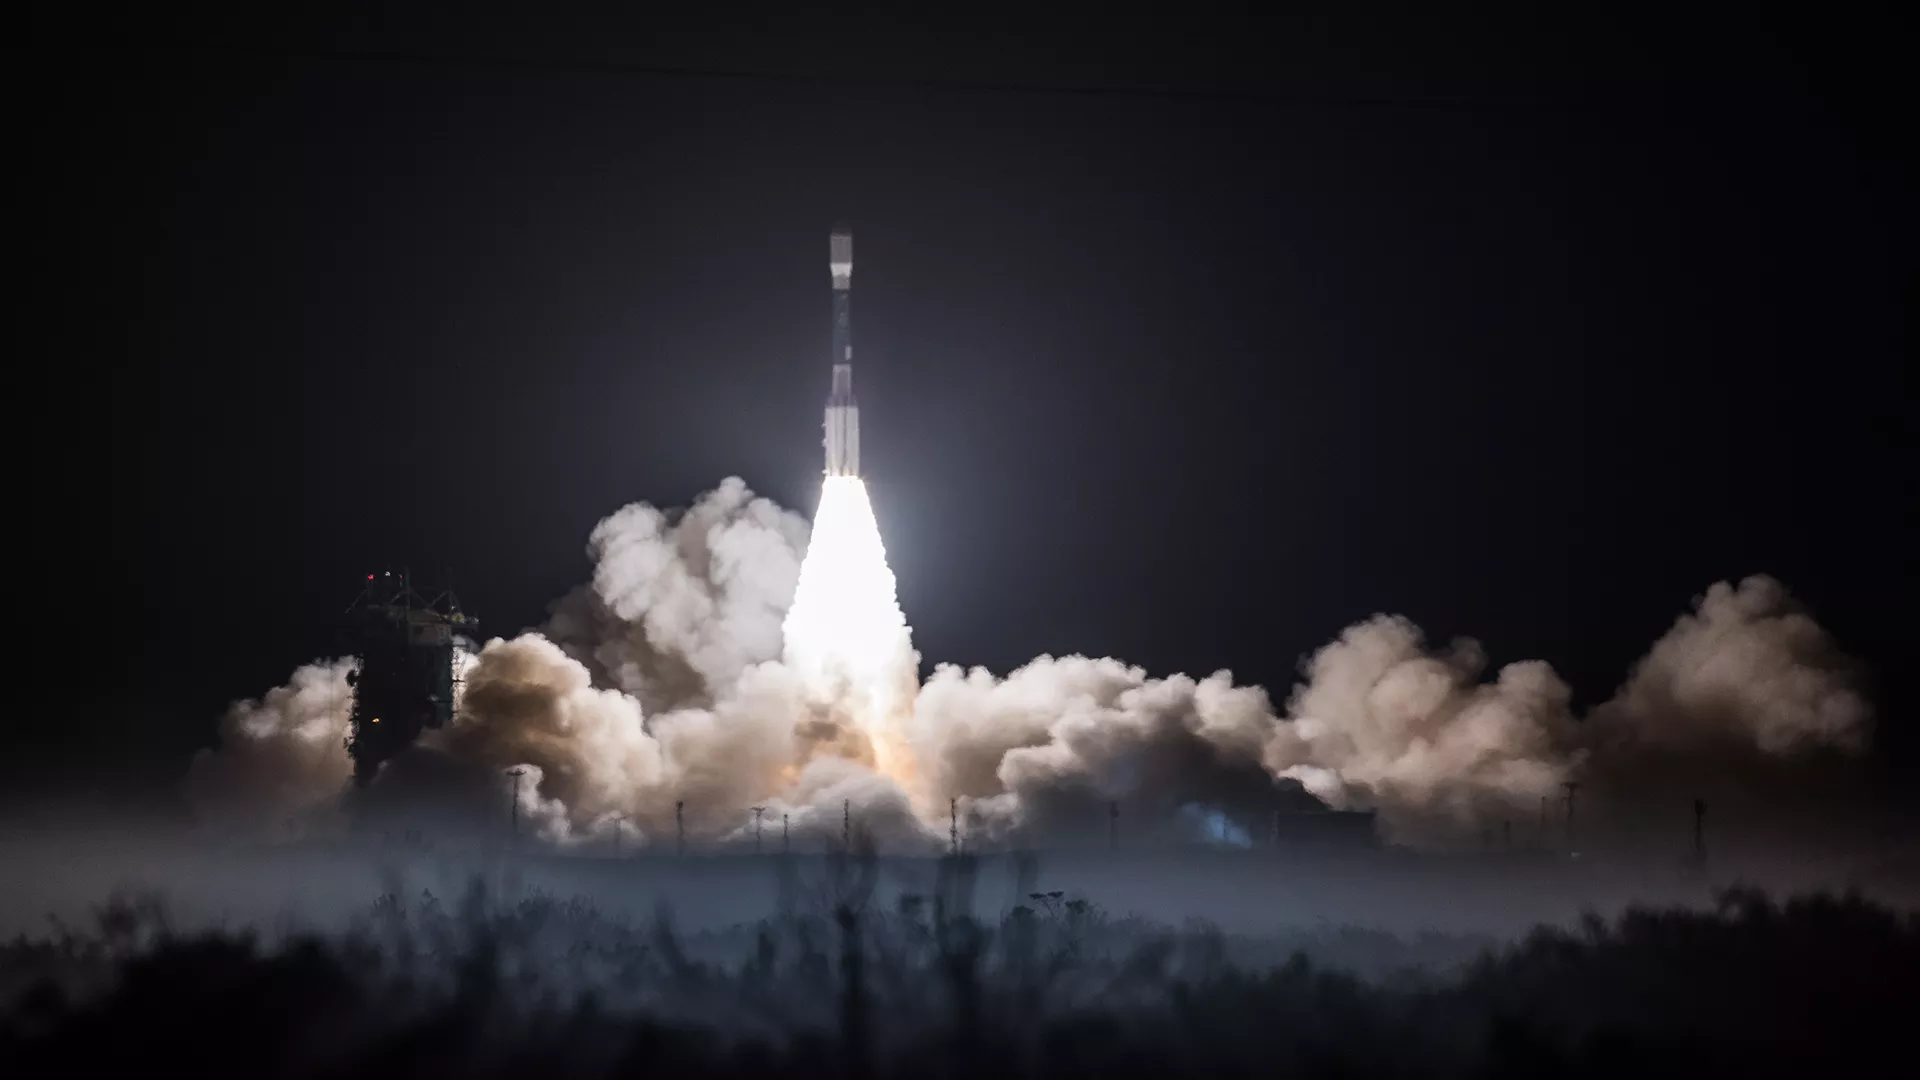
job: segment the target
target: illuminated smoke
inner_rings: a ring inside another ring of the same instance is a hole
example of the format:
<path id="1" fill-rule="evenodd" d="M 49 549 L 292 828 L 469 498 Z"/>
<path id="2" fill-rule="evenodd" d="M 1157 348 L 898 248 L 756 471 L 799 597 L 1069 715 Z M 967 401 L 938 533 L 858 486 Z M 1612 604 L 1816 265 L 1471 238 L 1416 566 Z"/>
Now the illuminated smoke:
<path id="1" fill-rule="evenodd" d="M 749 805 L 765 805 L 787 815 L 803 837 L 837 833 L 844 807 L 858 807 L 864 830 L 895 841 L 931 837 L 903 807 L 911 763 L 899 750 L 898 719 L 911 704 L 917 663 L 864 486 L 855 478 L 829 478 L 814 528 L 731 479 L 681 514 L 634 503 L 603 521 L 593 532 L 594 582 L 557 605 L 546 633 L 488 643 L 468 678 L 458 721 L 426 744 L 459 760 L 494 770 L 524 768 L 522 810 L 543 834 L 562 841 L 605 835 L 615 827 L 643 842 L 671 835 L 679 804 L 695 837 L 742 837 Z"/>
<path id="2" fill-rule="evenodd" d="M 1419 628 L 1402 617 L 1378 616 L 1354 626 L 1312 656 L 1302 668 L 1307 682 L 1296 687 L 1288 705 L 1288 720 L 1264 750 L 1264 762 L 1279 776 L 1294 779 L 1333 806 L 1379 809 L 1390 831 L 1407 839 L 1423 831 L 1464 830 L 1480 821 L 1532 808 L 1540 797 L 1556 794 L 1577 760 L 1578 730 L 1569 708 L 1571 691 L 1550 666 L 1537 660 L 1508 664 L 1489 682 L 1483 680 L 1487 657 L 1477 642 L 1463 638 L 1444 650 L 1429 649 Z"/>
<path id="3" fill-rule="evenodd" d="M 1709 588 L 1635 666 L 1616 694 L 1588 717 L 1590 755 L 1580 771 L 1583 797 L 1591 808 L 1588 836 L 1614 835 L 1629 842 L 1673 833 L 1676 821 L 1688 824 L 1696 797 L 1709 803 L 1716 845 L 1797 843 L 1827 853 L 1872 836 L 1879 827 L 1869 801 L 1861 799 L 1864 778 L 1854 759 L 1869 745 L 1872 710 L 1861 686 L 1861 670 L 1778 581 L 1753 576 L 1738 583 L 1720 582 Z"/>
<path id="4" fill-rule="evenodd" d="M 848 807 L 863 830 L 894 846 L 929 850 L 944 844 L 948 799 L 957 800 L 972 840 L 1104 841 L 1111 804 L 1122 805 L 1127 836 L 1244 843 L 1275 808 L 1323 806 L 1374 810 L 1391 839 L 1438 844 L 1532 812 L 1571 778 L 1601 798 L 1656 798 L 1670 816 L 1673 791 L 1648 782 L 1653 758 L 1715 748 L 1714 764 L 1730 761 L 1728 749 L 1770 762 L 1798 762 L 1806 748 L 1858 751 L 1869 736 L 1869 713 L 1852 665 L 1823 630 L 1770 578 L 1712 586 L 1636 666 L 1615 698 L 1582 721 L 1570 713 L 1570 689 L 1544 661 L 1521 661 L 1488 673 L 1485 652 L 1471 639 L 1435 647 L 1406 619 L 1382 614 L 1356 624 L 1307 659 L 1281 710 L 1261 687 L 1235 684 L 1230 674 L 1156 677 L 1114 659 L 1041 657 L 1004 676 L 940 664 L 924 686 L 865 486 L 855 477 L 830 477 L 810 536 L 807 523 L 730 479 L 680 513 L 633 503 L 593 531 L 594 580 L 558 603 L 546 628 L 457 655 L 462 682 L 453 725 L 427 735 L 412 756 L 441 763 L 428 770 L 397 758 L 373 786 L 406 786 L 439 769 L 465 769 L 503 801 L 512 769 L 524 828 L 561 844 L 618 833 L 638 844 L 670 843 L 681 803 L 690 836 L 704 842 L 751 843 L 751 805 L 788 818 L 798 843 L 838 837 Z M 300 668 L 290 685 L 234 707 L 222 721 L 220 747 L 195 760 L 188 791 L 206 817 L 295 823 L 321 817 L 352 774 L 345 747 L 348 660 Z M 1697 767 L 1671 767 L 1690 786 Z"/>
<path id="5" fill-rule="evenodd" d="M 556 604 L 544 634 L 589 669 L 596 685 L 613 687 L 636 697 L 649 713 L 710 704 L 752 666 L 782 656 L 782 619 L 793 599 L 810 530 L 804 518 L 755 495 L 739 478 L 730 477 L 683 511 L 663 511 L 645 503 L 632 503 L 601 521 L 592 532 L 587 551 L 595 566 L 591 583 L 574 590 Z"/>
<path id="6" fill-rule="evenodd" d="M 1260 750 L 1278 726 L 1263 689 L 1236 685 L 1225 671 L 1199 681 L 1180 674 L 1159 680 L 1114 659 L 1040 657 L 1003 678 L 982 669 L 939 665 L 917 697 L 911 731 L 914 749 L 937 799 L 961 798 L 971 831 L 992 842 L 1028 832 L 1040 839 L 1067 834 L 1094 840 L 1105 836 L 1110 802 L 1125 802 L 1129 830 L 1136 835 L 1164 824 L 1181 831 L 1182 807 L 1200 802 L 1257 822 L 1272 807 L 1273 781 L 1260 764 Z"/>
<path id="7" fill-rule="evenodd" d="M 353 698 L 347 679 L 357 662 L 349 658 L 311 663 L 296 669 L 287 685 L 273 689 L 259 699 L 234 702 L 219 722 L 219 750 L 201 750 L 194 758 L 184 787 L 189 801 L 203 821 L 250 832 L 277 834 L 305 832 L 330 810 L 354 771 L 346 743 Z"/>
<path id="8" fill-rule="evenodd" d="M 520 794 L 523 817 L 551 840 L 570 841 L 610 836 L 616 831 L 638 842 L 659 842 L 675 833 L 675 803 L 685 802 L 688 825 L 697 836 L 723 832 L 739 821 L 745 808 L 776 790 L 797 759 L 792 717 L 799 690 L 789 672 L 772 662 L 748 668 L 711 707 L 688 707 L 647 716 L 636 697 L 619 690 L 593 686 L 587 668 L 537 633 L 493 640 L 481 651 L 467 681 L 463 709 L 453 725 L 422 740 L 424 748 L 503 776 L 513 769 L 527 770 L 512 786 Z"/>
<path id="9" fill-rule="evenodd" d="M 1815 746 L 1863 751 L 1870 735 L 1871 708 L 1858 686 L 1859 669 L 1777 580 L 1754 575 L 1736 585 L 1714 583 L 1638 663 L 1615 697 L 1596 711 L 1595 721 L 1608 741 L 1675 751 L 1748 744 L 1776 756 Z"/>
<path id="10" fill-rule="evenodd" d="M 659 787 L 665 770 L 660 745 L 644 728 L 638 701 L 617 690 L 592 688 L 587 671 L 538 634 L 526 634 L 510 641 L 495 639 L 483 649 L 466 680 L 461 719 L 429 742 L 464 760 L 537 769 L 540 774 L 521 785 L 560 802 L 586 823 L 632 810 L 623 793 Z"/>

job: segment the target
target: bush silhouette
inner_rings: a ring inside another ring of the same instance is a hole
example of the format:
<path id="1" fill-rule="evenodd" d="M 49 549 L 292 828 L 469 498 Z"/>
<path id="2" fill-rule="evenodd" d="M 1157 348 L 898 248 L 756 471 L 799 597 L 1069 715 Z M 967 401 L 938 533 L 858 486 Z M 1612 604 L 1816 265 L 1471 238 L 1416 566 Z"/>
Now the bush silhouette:
<path id="1" fill-rule="evenodd" d="M 971 862 L 952 858 L 935 892 L 874 905 L 872 873 L 855 859 L 827 867 L 823 886 L 754 925 L 698 934 L 678 930 L 668 912 L 641 923 L 601 912 L 587 898 L 496 894 L 476 883 L 458 898 L 391 893 L 376 900 L 349 933 L 265 942 L 246 930 L 177 931 L 155 896 L 113 897 L 86 931 L 65 927 L 0 948 L 0 1062 L 20 1076 L 163 1068 L 192 1075 L 339 1076 L 389 1073 L 571 1076 L 878 1076 L 1233 1075 L 1578 1076 L 1649 1072 L 1828 1073 L 1847 1061 L 1901 1060 L 1907 1011 L 1920 996 L 1920 920 L 1852 896 L 1810 895 L 1778 903 L 1753 891 L 1726 892 L 1712 911 L 1636 909 L 1571 930 L 1547 928 L 1453 966 L 1442 938 L 1402 940 L 1357 929 L 1320 934 L 1307 945 L 1337 959 L 1347 948 L 1367 974 L 1310 959 L 1300 940 L 1266 944 L 1198 924 L 1175 929 L 1109 916 L 1087 898 L 1035 892 L 997 918 L 973 913 Z"/>

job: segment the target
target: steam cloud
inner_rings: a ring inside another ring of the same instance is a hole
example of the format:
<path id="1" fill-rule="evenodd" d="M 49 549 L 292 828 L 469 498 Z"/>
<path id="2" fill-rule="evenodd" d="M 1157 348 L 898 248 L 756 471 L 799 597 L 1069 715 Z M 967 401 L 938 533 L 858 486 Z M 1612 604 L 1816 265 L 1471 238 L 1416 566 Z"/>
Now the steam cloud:
<path id="1" fill-rule="evenodd" d="M 1767 754 L 1784 755 L 1803 748 L 1829 746 L 1851 751 L 1864 750 L 1870 734 L 1871 709 L 1856 685 L 1857 667 L 1776 580 L 1757 576 L 1736 586 L 1715 583 L 1637 665 L 1614 699 L 1599 710 L 1596 719 L 1610 737 L 1634 744 L 1681 750 L 1748 744 Z"/>
<path id="2" fill-rule="evenodd" d="M 596 565 L 591 584 L 577 588 L 556 604 L 545 634 L 590 671 L 596 683 L 633 695 L 649 712 L 711 703 L 732 687 L 747 668 L 782 656 L 782 619 L 792 602 L 810 531 L 805 519 L 753 494 L 740 478 L 729 478 L 683 512 L 660 510 L 645 503 L 632 503 L 600 522 L 591 535 L 588 550 Z"/>
<path id="3" fill-rule="evenodd" d="M 1465 828 L 1488 816 L 1507 816 L 1556 791 L 1579 760 L 1578 729 L 1569 708 L 1571 691 L 1546 662 L 1528 661 L 1506 665 L 1490 683 L 1481 681 L 1487 660 L 1478 643 L 1464 638 L 1442 652 L 1427 648 L 1419 628 L 1402 617 L 1378 616 L 1352 627 L 1313 656 L 1303 668 L 1309 681 L 1296 689 L 1289 703 L 1290 719 L 1266 746 L 1265 762 L 1277 775 L 1295 779 L 1333 806 L 1378 807 L 1396 831 Z"/>
<path id="4" fill-rule="evenodd" d="M 193 760 L 186 782 L 186 794 L 204 819 L 274 832 L 298 830 L 329 809 L 353 774 L 346 745 L 352 702 L 348 676 L 356 665 L 351 658 L 305 664 L 295 671 L 288 685 L 272 689 L 261 699 L 235 702 L 219 722 L 219 750 L 201 750 Z"/>
<path id="5" fill-rule="evenodd" d="M 750 839 L 753 804 L 801 838 L 840 831 L 843 801 L 884 844 L 944 844 L 948 799 L 957 800 L 971 838 L 1103 836 L 1106 803 L 1122 804 L 1132 833 L 1191 834 L 1202 826 L 1193 809 L 1257 834 L 1266 814 L 1285 804 L 1376 810 L 1389 837 L 1438 843 L 1532 808 L 1569 778 L 1630 769 L 1646 754 L 1731 745 L 1765 758 L 1864 748 L 1871 718 L 1854 666 L 1778 582 L 1762 577 L 1713 585 L 1634 668 L 1614 698 L 1582 720 L 1571 712 L 1569 686 L 1543 661 L 1509 663 L 1487 678 L 1485 650 L 1469 639 L 1434 647 L 1408 619 L 1381 614 L 1352 626 L 1307 659 L 1282 712 L 1261 687 L 1236 685 L 1229 673 L 1158 678 L 1113 659 L 1041 657 L 1005 676 L 939 664 L 897 719 L 914 771 L 910 785 L 876 771 L 868 738 L 783 659 L 782 627 L 808 543 L 808 523 L 729 479 L 681 513 L 635 503 L 603 520 L 590 537 L 594 579 L 557 603 L 545 628 L 489 643 L 471 660 L 455 722 L 414 750 L 493 776 L 515 767 L 521 813 L 559 843 L 620 833 L 638 844 L 672 842 L 676 803 L 683 802 L 688 833 L 711 839 Z M 209 815 L 274 820 L 324 809 L 347 784 L 345 661 L 299 668 L 291 684 L 233 707 L 221 724 L 221 748 L 195 760 L 188 791 Z M 397 760 L 374 788 L 407 775 Z M 912 663 L 904 622 L 898 654 Z"/>

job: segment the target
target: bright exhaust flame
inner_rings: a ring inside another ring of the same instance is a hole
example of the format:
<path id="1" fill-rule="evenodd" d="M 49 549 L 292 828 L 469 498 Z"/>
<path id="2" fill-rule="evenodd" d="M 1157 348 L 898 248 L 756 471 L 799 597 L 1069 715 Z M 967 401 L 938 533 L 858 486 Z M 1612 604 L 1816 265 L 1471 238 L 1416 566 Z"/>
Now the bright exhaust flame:
<path id="1" fill-rule="evenodd" d="M 865 734 L 873 749 L 875 767 L 913 792 L 912 769 L 899 734 L 903 713 L 910 708 L 917 678 L 917 659 L 912 650 L 910 632 L 896 598 L 896 587 L 864 483 L 856 476 L 827 476 L 794 598 L 783 625 L 786 663 L 801 675 L 814 703 Z"/>

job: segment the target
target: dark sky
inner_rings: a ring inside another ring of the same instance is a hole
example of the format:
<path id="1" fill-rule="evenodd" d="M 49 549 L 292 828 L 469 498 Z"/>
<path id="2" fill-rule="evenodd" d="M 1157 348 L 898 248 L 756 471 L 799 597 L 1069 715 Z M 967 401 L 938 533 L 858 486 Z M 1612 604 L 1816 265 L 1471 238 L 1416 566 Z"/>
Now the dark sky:
<path id="1" fill-rule="evenodd" d="M 1300 19 L 1260 26 L 1111 24 L 1016 40 L 975 28 L 823 24 L 815 10 L 763 27 L 437 19 L 118 26 L 110 50 L 78 54 L 54 124 L 74 238 L 60 267 L 83 393 L 113 397 L 103 461 L 69 510 L 104 547 L 65 628 L 105 660 L 73 695 L 88 724 L 6 722 L 17 760 L 178 767 L 230 699 L 258 694 L 336 644 L 333 621 L 368 568 L 451 566 L 466 605 L 502 633 L 530 625 L 587 570 L 586 533 L 627 500 L 679 505 L 731 473 L 787 506 L 812 509 L 827 377 L 827 227 L 845 218 L 858 236 L 854 322 L 865 463 L 904 605 L 924 657 L 1007 669 L 1043 651 L 1116 655 L 1160 673 L 1228 668 L 1283 695 L 1299 657 L 1373 611 L 1404 612 L 1437 637 L 1471 633 L 1500 661 L 1544 657 L 1595 700 L 1709 582 L 1764 571 L 1780 577 L 1885 678 L 1891 706 L 1915 651 L 1911 425 L 1912 175 L 1897 170 L 1893 43 L 1875 28 L 1386 25 Z"/>

